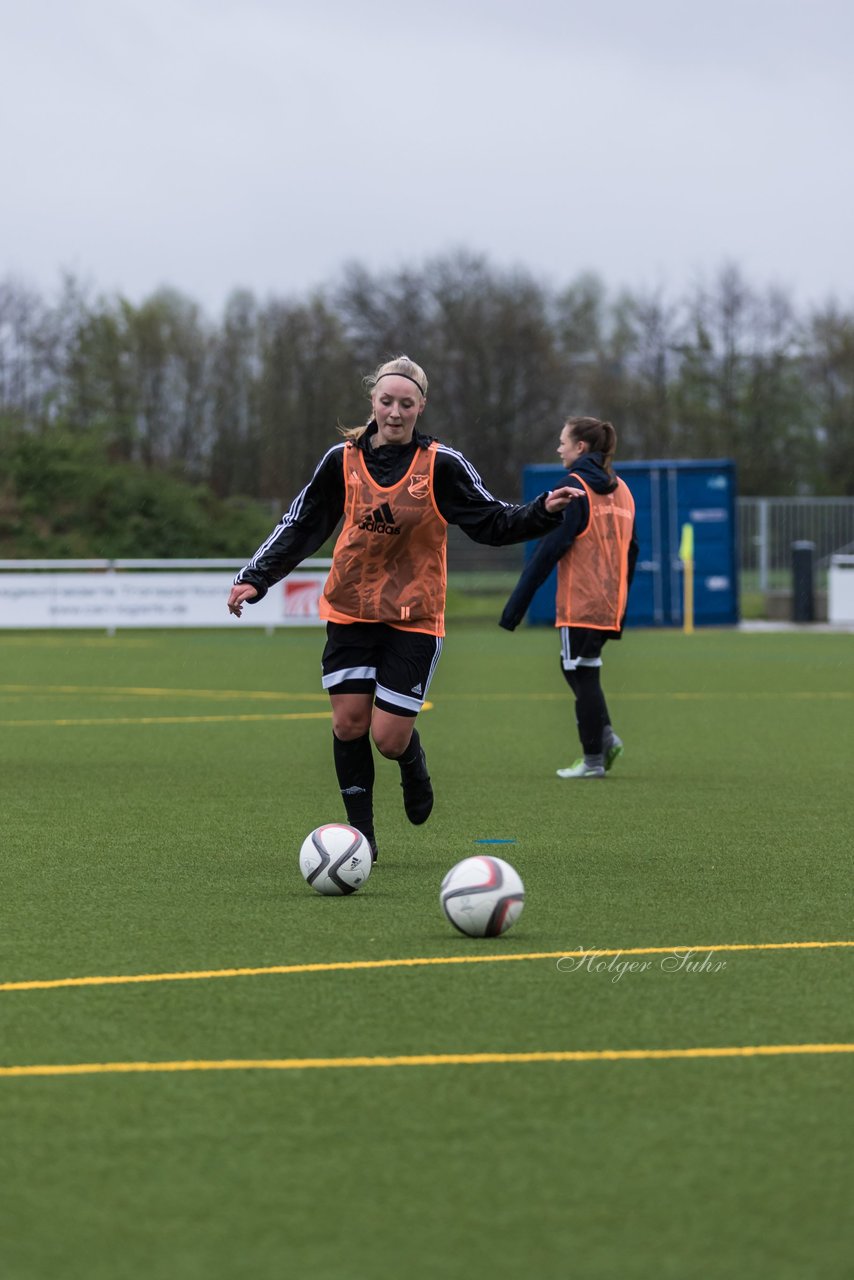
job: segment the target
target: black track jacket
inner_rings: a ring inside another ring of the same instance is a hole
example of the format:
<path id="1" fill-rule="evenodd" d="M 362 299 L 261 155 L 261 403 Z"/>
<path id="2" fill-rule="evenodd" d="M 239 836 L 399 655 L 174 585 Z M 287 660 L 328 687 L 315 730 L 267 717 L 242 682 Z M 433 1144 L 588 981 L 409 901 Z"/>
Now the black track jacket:
<path id="1" fill-rule="evenodd" d="M 311 480 L 295 499 L 281 521 L 233 581 L 254 586 L 259 594 L 249 604 L 262 599 L 267 590 L 320 548 L 332 534 L 343 515 L 345 491 L 343 469 L 344 442 L 331 447 L 319 462 Z M 550 514 L 545 510 L 545 493 L 524 506 L 509 504 L 492 497 L 471 463 L 459 452 L 440 444 L 434 466 L 434 495 L 439 512 L 449 524 L 456 524 L 474 541 L 492 546 L 506 545 L 534 538 L 562 527 L 562 513 Z M 362 451 L 368 471 L 377 483 L 387 488 L 400 481 L 411 464 L 417 447 L 427 447 L 434 439 L 416 431 L 410 444 L 370 447 L 369 440 L 377 431 L 375 422 L 356 443 Z"/>

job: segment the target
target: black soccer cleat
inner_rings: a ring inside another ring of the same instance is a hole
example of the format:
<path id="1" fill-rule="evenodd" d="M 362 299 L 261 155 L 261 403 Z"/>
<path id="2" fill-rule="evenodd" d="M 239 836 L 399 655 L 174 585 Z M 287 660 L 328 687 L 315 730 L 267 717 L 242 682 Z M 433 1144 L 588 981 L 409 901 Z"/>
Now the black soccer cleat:
<path id="1" fill-rule="evenodd" d="M 372 863 L 376 863 L 378 856 L 378 849 L 376 839 L 374 834 L 372 831 L 363 833 L 370 846 L 372 854 Z"/>
<path id="2" fill-rule="evenodd" d="M 425 753 L 421 747 L 416 762 L 408 766 L 401 766 L 404 808 L 410 822 L 416 826 L 426 822 L 433 808 L 434 798 L 430 777 L 427 769 Z"/>

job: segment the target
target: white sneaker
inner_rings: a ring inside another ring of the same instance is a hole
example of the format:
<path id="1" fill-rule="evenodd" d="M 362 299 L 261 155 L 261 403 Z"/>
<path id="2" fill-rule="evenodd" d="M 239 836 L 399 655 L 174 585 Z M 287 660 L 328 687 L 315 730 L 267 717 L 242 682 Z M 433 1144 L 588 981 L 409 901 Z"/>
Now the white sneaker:
<path id="1" fill-rule="evenodd" d="M 573 765 L 567 768 L 557 770 L 557 776 L 563 778 L 603 778 L 607 775 L 604 766 L 588 766 L 582 758 L 573 763 Z"/>

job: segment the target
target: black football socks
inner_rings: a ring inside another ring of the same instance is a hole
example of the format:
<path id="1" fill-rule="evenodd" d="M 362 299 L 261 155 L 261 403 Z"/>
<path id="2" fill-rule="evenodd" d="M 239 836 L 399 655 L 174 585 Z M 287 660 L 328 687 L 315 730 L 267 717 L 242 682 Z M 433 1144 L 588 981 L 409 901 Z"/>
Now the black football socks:
<path id="1" fill-rule="evenodd" d="M 603 750 L 603 740 L 604 726 L 608 721 L 607 709 L 600 681 L 599 667 L 579 666 L 574 673 L 575 679 L 576 715 L 581 744 L 586 757 L 600 756 Z"/>
<path id="2" fill-rule="evenodd" d="M 403 755 L 397 759 L 400 767 L 404 806 L 409 821 L 415 825 L 419 825 L 425 822 L 432 811 L 434 799 L 430 776 L 427 768 L 425 755 L 417 729 L 413 729 L 410 741 Z"/>
<path id="3" fill-rule="evenodd" d="M 374 832 L 373 805 L 373 789 L 375 774 L 373 754 L 369 732 L 356 739 L 346 740 L 339 739 L 333 732 L 333 752 L 336 772 L 349 823 L 363 834 L 371 845 L 373 854 L 376 859 L 376 842 Z"/>

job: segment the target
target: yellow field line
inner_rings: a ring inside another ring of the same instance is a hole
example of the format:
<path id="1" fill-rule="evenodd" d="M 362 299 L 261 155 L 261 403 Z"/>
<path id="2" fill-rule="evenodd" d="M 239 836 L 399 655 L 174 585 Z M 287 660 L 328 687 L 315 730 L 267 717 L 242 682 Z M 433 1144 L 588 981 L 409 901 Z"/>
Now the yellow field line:
<path id="1" fill-rule="evenodd" d="M 171 697 L 231 700 L 319 701 L 328 698 L 326 693 L 306 693 L 254 690 L 217 690 L 156 687 L 0 684 L 0 696 L 4 693 L 120 695 L 138 697 Z M 741 691 L 737 692 L 693 691 L 646 692 L 628 691 L 613 695 L 623 701 L 643 701 L 667 699 L 679 701 L 794 699 L 854 699 L 854 690 L 806 691 L 788 690 L 784 691 Z M 564 701 L 567 695 L 560 692 L 518 692 L 446 693 L 442 695 L 444 701 L 510 702 L 529 701 Z"/>
<path id="2" fill-rule="evenodd" d="M 49 648 L 90 647 L 115 647 L 119 645 L 126 647 L 151 647 L 159 642 L 155 639 L 134 638 L 123 636 L 100 636 L 88 637 L 78 636 L 65 632 L 64 634 L 40 635 L 32 633 L 25 635 L 0 635 L 0 647 L 8 646 Z"/>
<path id="3" fill-rule="evenodd" d="M 441 1066 L 682 1060 L 771 1057 L 783 1056 L 845 1054 L 854 1053 L 854 1043 L 734 1046 L 675 1049 L 578 1050 L 517 1053 L 466 1053 L 337 1058 L 243 1059 L 116 1062 L 61 1064 L 36 1064 L 0 1067 L 0 1077 L 36 1077 L 171 1072 L 259 1070 L 271 1071 Z"/>
<path id="4" fill-rule="evenodd" d="M 52 719 L 30 719 L 2 720 L 0 724 L 9 727 L 29 727 L 38 726 L 61 727 L 135 725 L 150 725 L 252 722 L 273 722 L 327 719 L 331 718 L 331 709 L 317 712 L 291 713 L 276 713 L 169 716 L 70 718 Z"/>
<path id="5" fill-rule="evenodd" d="M 526 953 L 399 958 L 330 962 L 141 974 L 73 977 L 47 980 L 27 980 L 0 983 L 0 992 L 95 986 L 117 985 L 324 972 L 530 961 L 685 953 L 782 951 L 787 950 L 811 950 L 854 947 L 854 940 L 796 942 L 661 946 L 640 948 L 584 949 Z"/>
<path id="6" fill-rule="evenodd" d="M 140 725 L 163 725 L 250 722 L 271 722 L 330 719 L 331 709 L 321 711 L 300 713 L 243 713 L 208 715 L 184 715 L 125 717 L 82 717 L 2 719 L 0 725 L 7 727 L 62 727 Z M 136 696 L 207 698 L 214 700 L 239 700 L 318 701 L 328 704 L 328 693 L 287 693 L 264 691 L 167 689 L 168 688 L 75 686 L 71 685 L 35 686 L 12 684 L 0 684 L 0 694 L 17 695 L 27 693 L 50 694 L 82 694 Z M 423 704 L 423 711 L 432 711 L 434 704 L 428 701 Z"/>
<path id="7" fill-rule="evenodd" d="M 630 692 L 617 695 L 617 699 L 630 700 L 658 700 L 663 696 L 679 701 L 734 700 L 763 700 L 772 699 L 776 701 L 788 699 L 800 700 L 821 699 L 854 699 L 854 690 L 808 691 L 791 690 L 782 692 L 772 691 L 754 691 L 722 692 L 707 691 L 676 692 L 662 695 L 658 693 Z"/>
<path id="8" fill-rule="evenodd" d="M 846 700 L 854 698 L 854 690 L 808 691 L 754 691 L 669 691 L 665 692 L 623 691 L 612 695 L 615 701 L 655 701 L 665 700 L 688 701 L 779 700 L 841 699 Z M 442 701 L 470 701 L 481 702 L 504 701 L 565 701 L 567 694 L 560 692 L 525 693 L 521 692 L 461 693 L 442 693 Z"/>
<path id="9" fill-rule="evenodd" d="M 225 700 L 239 700 L 328 701 L 328 695 L 324 692 L 300 693 L 289 693 L 280 691 L 187 689 L 183 688 L 120 686 L 45 685 L 12 684 L 0 684 L 0 693 L 73 694 L 124 695 L 130 696 L 157 697 L 168 696 Z"/>

